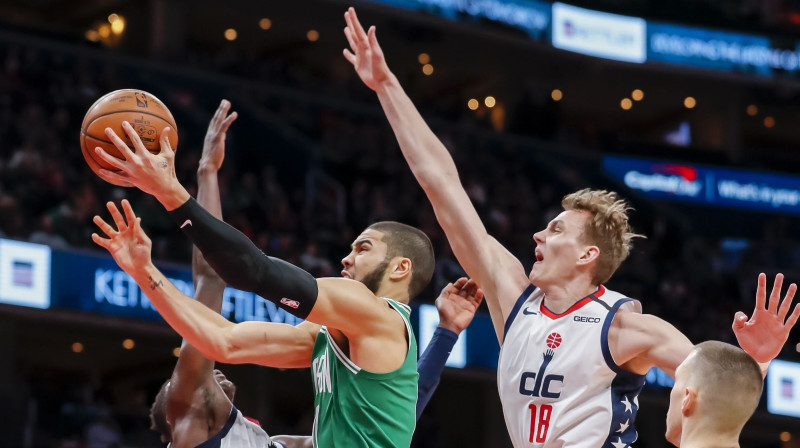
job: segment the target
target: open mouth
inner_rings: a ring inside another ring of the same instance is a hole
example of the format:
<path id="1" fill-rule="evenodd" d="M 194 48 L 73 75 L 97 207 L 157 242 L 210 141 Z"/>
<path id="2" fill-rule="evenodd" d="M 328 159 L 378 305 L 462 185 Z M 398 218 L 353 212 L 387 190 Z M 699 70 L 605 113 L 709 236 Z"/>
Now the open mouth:
<path id="1" fill-rule="evenodd" d="M 543 260 L 543 255 L 540 251 L 536 251 L 535 254 L 537 263 L 538 262 L 542 262 Z"/>
<path id="2" fill-rule="evenodd" d="M 347 271 L 342 269 L 341 274 L 342 277 L 351 279 L 353 278 L 351 274 Z"/>

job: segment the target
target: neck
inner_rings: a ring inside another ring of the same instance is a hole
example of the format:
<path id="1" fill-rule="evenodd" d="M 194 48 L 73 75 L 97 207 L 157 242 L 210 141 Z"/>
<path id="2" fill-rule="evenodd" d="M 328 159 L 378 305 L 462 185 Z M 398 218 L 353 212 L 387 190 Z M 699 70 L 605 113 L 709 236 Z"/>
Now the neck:
<path id="1" fill-rule="evenodd" d="M 680 446 L 682 448 L 739 448 L 739 438 L 740 430 L 731 431 L 721 430 L 715 427 L 716 422 L 710 421 L 702 421 L 696 422 L 691 419 L 684 418 Z"/>
<path id="2" fill-rule="evenodd" d="M 378 288 L 378 290 L 375 294 L 379 297 L 385 297 L 390 298 L 396 301 L 407 305 L 410 301 L 408 294 L 408 285 L 403 284 L 403 285 L 394 284 L 390 284 L 382 285 Z"/>
<path id="3" fill-rule="evenodd" d="M 558 314 L 564 312 L 575 303 L 580 300 L 596 291 L 598 285 L 594 284 L 591 280 L 584 277 L 567 280 L 569 281 L 556 285 L 552 285 L 542 289 L 545 295 L 545 304 L 549 310 Z"/>

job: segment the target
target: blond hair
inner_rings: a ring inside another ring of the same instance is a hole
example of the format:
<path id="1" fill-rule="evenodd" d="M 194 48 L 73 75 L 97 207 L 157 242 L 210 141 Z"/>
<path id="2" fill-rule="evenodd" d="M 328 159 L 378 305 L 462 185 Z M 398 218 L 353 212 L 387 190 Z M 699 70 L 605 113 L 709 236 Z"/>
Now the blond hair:
<path id="1" fill-rule="evenodd" d="M 592 216 L 587 220 L 584 230 L 584 237 L 586 241 L 597 246 L 600 250 L 593 281 L 598 284 L 605 283 L 628 256 L 632 245 L 632 239 L 645 236 L 633 233 L 628 221 L 628 211 L 633 209 L 623 200 L 618 198 L 617 192 L 602 190 L 592 190 L 587 188 L 567 195 L 562 199 L 562 207 L 566 210 L 586 211 Z"/>

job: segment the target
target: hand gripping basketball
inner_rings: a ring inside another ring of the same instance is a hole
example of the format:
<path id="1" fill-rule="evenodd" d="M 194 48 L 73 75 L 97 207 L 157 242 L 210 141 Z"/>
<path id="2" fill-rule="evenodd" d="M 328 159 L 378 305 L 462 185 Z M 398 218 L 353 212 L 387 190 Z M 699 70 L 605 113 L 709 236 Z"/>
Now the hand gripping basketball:
<path id="1" fill-rule="evenodd" d="M 96 147 L 94 151 L 97 157 L 118 171 L 99 169 L 97 172 L 100 177 L 109 182 L 116 184 L 130 184 L 158 198 L 170 192 L 178 183 L 175 172 L 174 163 L 175 154 L 170 144 L 169 137 L 171 130 L 168 126 L 159 135 L 160 151 L 154 154 L 146 149 L 136 131 L 129 122 L 124 121 L 122 125 L 123 130 L 133 145 L 133 151 L 112 128 L 105 128 L 106 135 L 122 155 L 121 159 L 110 155 L 100 147 Z"/>

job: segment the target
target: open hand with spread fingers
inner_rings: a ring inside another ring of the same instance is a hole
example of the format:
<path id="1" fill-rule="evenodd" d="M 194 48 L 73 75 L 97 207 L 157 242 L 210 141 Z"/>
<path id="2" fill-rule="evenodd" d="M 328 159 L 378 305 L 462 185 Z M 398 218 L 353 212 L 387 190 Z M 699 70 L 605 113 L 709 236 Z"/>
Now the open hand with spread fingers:
<path id="1" fill-rule="evenodd" d="M 203 149 L 199 165 L 199 171 L 218 171 L 222 166 L 225 154 L 225 142 L 228 129 L 238 115 L 236 111 L 229 114 L 231 103 L 227 100 L 223 99 L 210 122 L 205 136 Z"/>
<path id="2" fill-rule="evenodd" d="M 169 210 L 174 209 L 189 199 L 189 194 L 178 182 L 174 167 L 175 153 L 170 144 L 168 136 L 171 131 L 169 127 L 162 130 L 159 137 L 161 151 L 156 154 L 149 152 L 143 144 L 139 136 L 129 122 L 125 121 L 122 126 L 133 145 L 132 149 L 110 128 L 105 128 L 106 135 L 122 155 L 122 160 L 106 153 L 100 146 L 95 149 L 96 154 L 104 161 L 121 172 L 118 173 L 102 169 L 98 170 L 98 175 L 105 180 L 114 183 L 128 183 L 155 197 Z"/>
<path id="3" fill-rule="evenodd" d="M 475 314 L 483 299 L 483 292 L 474 280 L 463 277 L 458 279 L 455 283 L 449 283 L 442 291 L 436 300 L 436 304 L 440 318 L 440 322 L 439 326 L 450 330 L 458 334 L 469 326 Z"/>
<path id="4" fill-rule="evenodd" d="M 795 306 L 793 312 L 789 315 L 793 299 L 797 289 L 797 285 L 792 283 L 789 287 L 783 300 L 780 298 L 784 276 L 780 273 L 776 275 L 773 287 L 767 304 L 766 297 L 766 275 L 761 273 L 758 278 L 758 284 L 755 308 L 751 317 L 740 311 L 736 313 L 732 327 L 740 346 L 757 361 L 761 363 L 769 362 L 778 355 L 786 342 L 790 332 L 800 316 L 800 304 Z"/>
<path id="5" fill-rule="evenodd" d="M 343 49 L 344 57 L 353 65 L 358 75 L 371 90 L 378 90 L 381 84 L 394 77 L 387 64 L 382 50 L 377 40 L 375 26 L 371 26 L 366 33 L 357 17 L 355 9 L 351 7 L 345 14 L 346 25 L 344 32 L 351 49 Z"/>
<path id="6" fill-rule="evenodd" d="M 109 251 L 113 258 L 122 269 L 132 275 L 134 268 L 148 266 L 151 262 L 151 254 L 152 242 L 142 229 L 140 224 L 141 218 L 136 217 L 128 200 L 122 200 L 122 208 L 125 214 L 124 219 L 117 206 L 112 202 L 108 202 L 107 205 L 116 229 L 99 216 L 94 216 L 93 221 L 108 238 L 102 237 L 96 233 L 92 233 L 92 239 L 95 243 Z"/>

